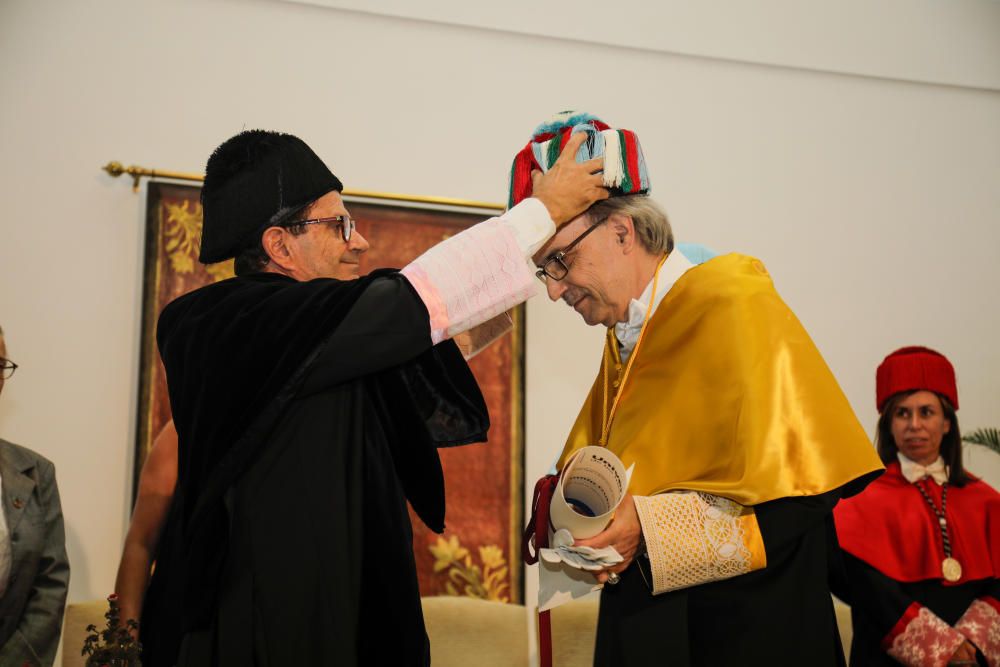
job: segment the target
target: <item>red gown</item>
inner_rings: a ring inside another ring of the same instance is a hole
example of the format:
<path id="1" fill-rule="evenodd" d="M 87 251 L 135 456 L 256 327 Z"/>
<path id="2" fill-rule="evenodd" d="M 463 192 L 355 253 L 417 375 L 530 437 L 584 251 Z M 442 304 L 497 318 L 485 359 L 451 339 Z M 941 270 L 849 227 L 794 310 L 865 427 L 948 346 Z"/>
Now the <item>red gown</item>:
<path id="1" fill-rule="evenodd" d="M 945 555 L 938 518 L 918 489 L 902 476 L 899 463 L 893 462 L 863 493 L 840 502 L 833 513 L 842 554 L 834 569 L 834 592 L 851 605 L 854 634 L 851 650 L 851 666 L 893 664 L 943 665 L 962 641 L 969 640 L 978 650 L 981 664 L 1000 665 L 1000 494 L 977 478 L 962 487 L 948 485 L 946 515 L 953 557 L 962 564 L 962 577 L 953 583 L 944 579 L 941 565 Z M 919 482 L 940 509 L 943 488 L 929 478 Z"/>

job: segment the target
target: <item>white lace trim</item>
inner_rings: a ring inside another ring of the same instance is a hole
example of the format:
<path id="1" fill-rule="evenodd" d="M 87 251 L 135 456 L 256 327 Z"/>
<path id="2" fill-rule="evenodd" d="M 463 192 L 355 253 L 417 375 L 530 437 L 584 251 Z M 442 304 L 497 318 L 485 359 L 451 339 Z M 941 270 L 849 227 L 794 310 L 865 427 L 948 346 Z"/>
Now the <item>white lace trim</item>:
<path id="1" fill-rule="evenodd" d="M 922 606 L 916 616 L 908 623 L 903 632 L 895 637 L 887 653 L 901 663 L 914 667 L 945 667 L 953 654 L 964 641 L 963 635 L 951 627 L 927 608 Z"/>
<path id="2" fill-rule="evenodd" d="M 744 507 L 730 500 L 699 492 L 672 492 L 649 497 L 635 496 L 634 500 L 641 523 L 652 573 L 654 594 L 738 576 L 751 571 L 751 554 L 744 542 L 744 531 L 740 517 L 744 511 Z"/>

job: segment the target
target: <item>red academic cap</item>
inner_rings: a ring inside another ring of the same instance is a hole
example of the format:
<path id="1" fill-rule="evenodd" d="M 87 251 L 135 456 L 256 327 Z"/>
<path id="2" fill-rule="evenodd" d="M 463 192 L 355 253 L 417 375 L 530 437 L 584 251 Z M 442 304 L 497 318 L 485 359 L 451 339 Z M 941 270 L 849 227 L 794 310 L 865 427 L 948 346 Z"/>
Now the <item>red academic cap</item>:
<path id="1" fill-rule="evenodd" d="M 909 346 L 897 350 L 888 355 L 878 367 L 876 375 L 876 394 L 877 408 L 881 414 L 887 400 L 892 396 L 902 391 L 927 390 L 945 396 L 957 411 L 959 405 L 954 367 L 945 356 L 929 348 L 917 346 Z"/>

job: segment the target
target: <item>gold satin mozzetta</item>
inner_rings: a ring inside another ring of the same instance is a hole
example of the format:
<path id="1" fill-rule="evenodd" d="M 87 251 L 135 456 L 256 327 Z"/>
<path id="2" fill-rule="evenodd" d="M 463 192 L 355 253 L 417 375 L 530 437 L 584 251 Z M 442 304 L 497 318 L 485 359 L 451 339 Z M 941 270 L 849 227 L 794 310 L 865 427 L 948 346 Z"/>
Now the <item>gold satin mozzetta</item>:
<path id="1" fill-rule="evenodd" d="M 672 490 L 704 491 L 748 506 L 783 497 L 818 495 L 883 467 L 841 389 L 802 325 L 779 297 L 761 261 L 735 254 L 718 257 L 687 271 L 668 292 L 648 322 L 642 347 L 634 350 L 628 385 L 621 383 L 621 361 L 616 339 L 610 335 L 605 342 L 619 376 L 610 387 L 598 376 L 570 434 L 557 466 L 561 469 L 574 451 L 600 440 L 605 404 L 618 402 L 605 445 L 627 465 L 636 464 L 629 491 L 640 496 Z"/>
<path id="2" fill-rule="evenodd" d="M 667 255 L 663 256 L 657 265 L 652 283 L 651 298 L 646 310 L 641 328 L 632 354 L 622 374 L 620 356 L 614 357 L 606 353 L 602 359 L 603 395 L 601 436 L 599 440 L 600 446 L 607 446 L 607 442 L 611 424 L 621 396 L 621 387 L 627 382 L 633 362 L 642 343 L 655 301 L 660 270 L 667 259 Z M 619 375 L 614 386 L 620 389 L 616 392 L 609 410 L 609 368 L 614 363 Z M 609 328 L 607 333 L 608 343 L 615 341 L 614 328 Z M 617 350 L 617 345 L 606 344 L 606 350 L 610 347 Z"/>

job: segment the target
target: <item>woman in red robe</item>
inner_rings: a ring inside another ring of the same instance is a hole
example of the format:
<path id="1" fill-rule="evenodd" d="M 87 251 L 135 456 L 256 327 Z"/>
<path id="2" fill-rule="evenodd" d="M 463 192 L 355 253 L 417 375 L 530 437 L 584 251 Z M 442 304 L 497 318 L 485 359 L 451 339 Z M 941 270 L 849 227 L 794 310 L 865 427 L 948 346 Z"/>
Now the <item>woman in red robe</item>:
<path id="1" fill-rule="evenodd" d="M 957 412 L 958 400 L 954 369 L 945 356 L 924 347 L 906 347 L 887 356 L 877 370 L 877 406 L 880 412 L 876 446 L 887 471 L 861 494 L 840 502 L 834 512 L 843 565 L 835 573 L 835 592 L 851 604 L 854 635 L 850 653 L 852 666 L 898 664 L 926 666 L 1000 665 L 1000 494 L 964 469 Z"/>

